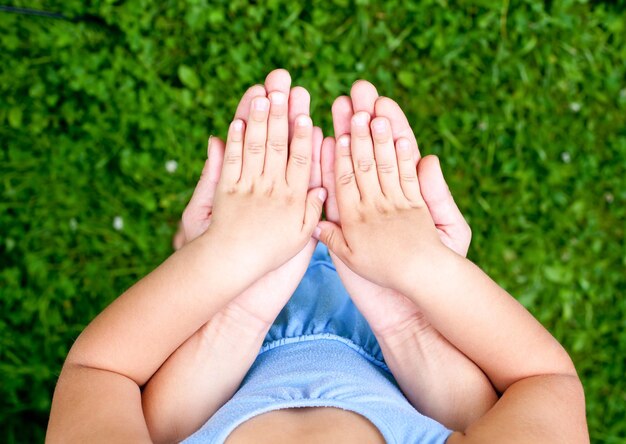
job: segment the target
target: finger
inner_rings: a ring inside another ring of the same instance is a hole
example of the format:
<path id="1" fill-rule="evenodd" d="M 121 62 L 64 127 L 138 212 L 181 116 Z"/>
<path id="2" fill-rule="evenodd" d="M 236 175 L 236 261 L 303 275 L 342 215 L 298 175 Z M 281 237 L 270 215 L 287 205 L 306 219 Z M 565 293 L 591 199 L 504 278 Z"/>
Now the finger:
<path id="1" fill-rule="evenodd" d="M 400 138 L 396 143 L 396 153 L 401 187 L 404 194 L 409 201 L 416 203 L 422 202 L 422 197 L 420 191 L 417 173 L 414 161 L 413 152 L 411 148 L 411 142 L 405 138 Z"/>
<path id="2" fill-rule="evenodd" d="M 340 96 L 334 101 L 331 109 L 332 113 L 335 141 L 342 135 L 351 133 L 350 132 L 351 125 L 350 120 L 354 114 L 351 99 L 347 96 Z"/>
<path id="3" fill-rule="evenodd" d="M 421 159 L 418 165 L 417 171 L 419 179 L 421 193 L 436 226 L 442 229 L 457 240 L 457 245 L 462 245 L 461 251 L 456 252 L 460 254 L 465 255 L 471 239 L 471 230 L 455 202 L 446 182 L 442 172 L 438 156 L 430 155 Z"/>
<path id="4" fill-rule="evenodd" d="M 300 115 L 310 115 L 310 95 L 305 88 L 297 86 L 291 89 L 289 96 L 289 112 L 288 116 L 289 124 L 289 141 L 293 140 L 294 126 L 296 117 Z"/>
<path id="5" fill-rule="evenodd" d="M 328 195 L 325 204 L 325 211 L 326 219 L 339 224 L 339 212 L 335 192 L 335 173 L 334 169 L 335 161 L 335 139 L 331 137 L 328 137 L 323 140 L 321 151 L 322 184 L 327 191 Z"/>
<path id="6" fill-rule="evenodd" d="M 398 104 L 390 98 L 384 97 L 380 97 L 376 100 L 375 107 L 375 112 L 377 117 L 386 117 L 390 123 L 393 136 L 395 143 L 400 138 L 405 138 L 409 140 L 414 157 L 414 162 L 416 165 L 420 157 L 420 153 L 416 139 L 412 129 L 404 113 Z"/>
<path id="7" fill-rule="evenodd" d="M 298 195 L 306 192 L 310 178 L 312 151 L 312 136 L 313 130 L 311 118 L 306 115 L 301 115 L 296 118 L 294 130 L 294 136 L 289 148 L 289 156 L 287 166 L 286 176 L 287 184 L 296 191 Z"/>
<path id="8" fill-rule="evenodd" d="M 241 178 L 251 178 L 260 176 L 263 170 L 266 149 L 267 127 L 267 123 L 270 103 L 266 97 L 257 97 L 251 102 L 250 114 L 245 134 L 243 153 L 243 165 L 241 174 Z"/>
<path id="9" fill-rule="evenodd" d="M 236 110 L 234 119 L 240 119 L 247 123 L 250 108 L 252 100 L 256 97 L 266 96 L 266 91 L 263 85 L 256 84 L 249 88 L 244 94 L 238 105 Z"/>
<path id="10" fill-rule="evenodd" d="M 344 211 L 348 214 L 355 209 L 361 199 L 360 192 L 355 179 L 355 174 L 350 145 L 351 145 L 350 135 L 343 135 L 337 141 L 335 148 L 335 157 L 334 161 L 335 177 L 335 189 L 340 218 Z"/>
<path id="11" fill-rule="evenodd" d="M 288 71 L 284 69 L 275 69 L 269 73 L 266 77 L 264 84 L 265 86 L 265 90 L 269 97 L 269 94 L 276 91 L 281 92 L 287 96 L 288 96 L 290 90 L 291 82 L 291 77 Z"/>
<path id="12" fill-rule="evenodd" d="M 340 258 L 344 263 L 349 264 L 350 262 L 349 258 L 351 251 L 345 240 L 342 230 L 338 225 L 328 221 L 320 221 L 317 225 L 313 232 L 313 237 L 323 242 L 328 248 L 332 252 Z"/>
<path id="13" fill-rule="evenodd" d="M 306 233 L 307 237 L 311 237 L 315 228 L 320 220 L 324 202 L 326 198 L 327 194 L 325 189 L 320 187 L 313 189 L 308 192 L 306 200 L 303 230 Z"/>
<path id="14" fill-rule="evenodd" d="M 315 126 L 313 129 L 312 144 L 312 153 L 311 170 L 308 188 L 311 189 L 323 186 L 322 185 L 321 160 L 321 148 L 323 141 L 323 133 L 320 127 Z"/>
<path id="15" fill-rule="evenodd" d="M 373 84 L 365 80 L 358 80 L 352 84 L 350 95 L 354 112 L 362 111 L 367 112 L 370 116 L 375 117 L 375 105 L 376 101 L 379 96 L 377 90 Z"/>
<path id="16" fill-rule="evenodd" d="M 200 178 L 187 207 L 198 207 L 203 209 L 208 214 L 212 208 L 215 191 L 221 175 L 222 166 L 224 155 L 225 146 L 223 141 L 216 137 L 212 136 L 209 140 L 207 152 L 208 156 L 203 168 Z"/>
<path id="17" fill-rule="evenodd" d="M 243 148 L 244 122 L 240 119 L 236 119 L 230 124 L 224 156 L 223 165 L 219 185 L 232 186 L 240 179 L 242 168 L 243 153 L 242 152 Z"/>
<path id="18" fill-rule="evenodd" d="M 389 122 L 386 118 L 380 117 L 376 117 L 371 124 L 374 143 L 374 150 L 376 162 L 376 168 L 381 188 L 384 195 L 390 198 L 401 198 L 403 196 L 398 173 L 398 163 L 390 127 Z"/>
<path id="19" fill-rule="evenodd" d="M 287 100 L 287 95 L 282 92 L 274 91 L 269 94 L 270 102 L 270 107 L 267 136 L 265 159 L 263 174 L 276 180 L 279 179 L 284 181 L 285 175 L 285 167 L 287 162 L 288 142 Z"/>
<path id="20" fill-rule="evenodd" d="M 373 148 L 373 143 L 369 127 L 370 119 L 370 115 L 366 112 L 356 112 L 352 118 L 351 123 L 351 143 L 352 159 L 357 182 L 362 200 L 372 199 L 382 195 L 381 189 L 377 174 Z"/>
<path id="21" fill-rule="evenodd" d="M 182 222 L 179 222 L 175 235 L 172 242 L 172 246 L 174 250 L 178 250 L 184 246 L 186 242 L 185 234 L 183 229 Z"/>

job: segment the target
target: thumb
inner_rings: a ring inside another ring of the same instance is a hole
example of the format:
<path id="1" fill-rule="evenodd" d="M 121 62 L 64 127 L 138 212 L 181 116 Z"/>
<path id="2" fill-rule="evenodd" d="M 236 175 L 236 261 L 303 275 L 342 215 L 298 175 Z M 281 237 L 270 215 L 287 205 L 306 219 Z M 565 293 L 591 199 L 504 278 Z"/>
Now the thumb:
<path id="1" fill-rule="evenodd" d="M 190 204 L 195 207 L 208 208 L 212 208 L 216 188 L 220 178 L 224 154 L 225 143 L 217 137 L 212 136 L 209 140 L 207 151 L 207 159 L 203 168 L 200 178 L 191 198 Z"/>
<path id="2" fill-rule="evenodd" d="M 422 195 L 427 205 L 436 226 L 446 232 L 458 247 L 452 249 L 464 256 L 467 252 L 471 238 L 471 230 L 454 200 L 451 194 L 443 175 L 439 161 L 437 156 L 429 155 L 420 160 L 418 164 L 418 174 Z"/>
<path id="3" fill-rule="evenodd" d="M 324 202 L 327 196 L 327 192 L 325 188 L 319 187 L 308 191 L 306 199 L 304 220 L 303 229 L 309 237 L 320 220 Z"/>
<path id="4" fill-rule="evenodd" d="M 312 236 L 323 242 L 331 252 L 338 256 L 344 263 L 349 263 L 348 258 L 350 251 L 345 239 L 341 228 L 333 222 L 327 221 L 320 221 L 314 231 Z"/>

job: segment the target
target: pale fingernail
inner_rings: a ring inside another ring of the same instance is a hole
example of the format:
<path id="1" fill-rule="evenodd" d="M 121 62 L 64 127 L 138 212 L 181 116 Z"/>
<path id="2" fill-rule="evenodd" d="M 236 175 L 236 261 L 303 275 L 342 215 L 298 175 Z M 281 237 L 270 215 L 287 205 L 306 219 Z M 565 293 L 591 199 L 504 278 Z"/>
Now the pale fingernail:
<path id="1" fill-rule="evenodd" d="M 233 129 L 236 131 L 241 131 L 243 127 L 243 123 L 242 121 L 238 119 L 233 122 Z"/>
<path id="2" fill-rule="evenodd" d="M 254 101 L 254 109 L 260 111 L 267 111 L 269 108 L 269 101 L 265 98 L 259 98 Z"/>
<path id="3" fill-rule="evenodd" d="M 348 147 L 350 143 L 350 139 L 349 136 L 343 135 L 345 136 L 341 136 L 338 142 L 340 146 L 347 147 Z"/>
<path id="4" fill-rule="evenodd" d="M 277 105 L 281 105 L 285 103 L 286 101 L 286 97 L 284 93 L 280 92 L 272 92 L 270 95 L 270 99 L 272 104 Z"/>
<path id="5" fill-rule="evenodd" d="M 353 116 L 353 123 L 358 126 L 363 126 L 367 124 L 367 119 L 368 121 L 367 114 L 365 113 L 358 113 Z"/>
<path id="6" fill-rule="evenodd" d="M 305 116 L 299 116 L 296 121 L 297 126 L 304 127 L 310 126 L 311 124 L 311 120 L 309 117 Z"/>
<path id="7" fill-rule="evenodd" d="M 324 202 L 327 196 L 327 192 L 325 188 L 321 188 L 318 193 L 318 198 L 323 202 Z"/>
<path id="8" fill-rule="evenodd" d="M 380 120 L 375 120 L 372 125 L 374 132 L 379 133 L 384 133 L 387 127 L 386 122 L 384 119 L 378 119 Z"/>
<path id="9" fill-rule="evenodd" d="M 321 233 L 321 229 L 317 226 L 316 226 L 313 232 L 313 236 L 314 238 L 319 240 L 320 238 Z"/>
<path id="10" fill-rule="evenodd" d="M 408 140 L 404 139 L 400 139 L 397 143 L 398 147 L 398 150 L 402 152 L 408 152 L 410 148 L 410 144 L 409 144 Z"/>

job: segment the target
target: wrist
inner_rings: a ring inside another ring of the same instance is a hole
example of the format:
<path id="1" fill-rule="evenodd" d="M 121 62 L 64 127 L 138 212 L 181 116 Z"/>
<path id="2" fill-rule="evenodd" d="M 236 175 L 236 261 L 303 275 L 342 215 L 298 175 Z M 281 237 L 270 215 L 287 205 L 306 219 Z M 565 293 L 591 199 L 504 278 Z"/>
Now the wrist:
<path id="1" fill-rule="evenodd" d="M 441 242 L 429 246 L 429 251 L 426 253 L 421 252 L 413 255 L 402 261 L 401 265 L 398 269 L 394 283 L 394 289 L 403 294 L 416 303 L 415 296 L 435 294 L 431 291 L 442 287 L 443 283 L 448 282 L 455 274 L 455 270 L 464 259 L 453 251 L 448 248 Z"/>
<path id="2" fill-rule="evenodd" d="M 240 339 L 247 343 L 262 342 L 270 328 L 273 322 L 269 322 L 243 308 L 234 301 L 229 304 L 222 310 L 213 317 L 209 322 L 213 325 L 214 331 L 219 332 L 223 337 L 227 337 Z"/>
<path id="3" fill-rule="evenodd" d="M 249 247 L 244 245 L 238 240 L 236 236 L 216 230 L 212 230 L 210 226 L 200 237 L 193 241 L 201 244 L 201 248 L 208 253 L 211 258 L 211 263 L 219 264 L 220 269 L 225 270 L 227 274 L 223 277 L 229 279 L 233 282 L 238 282 L 243 284 L 237 293 L 241 293 L 250 285 L 269 271 L 265 269 L 264 265 L 258 257 Z"/>

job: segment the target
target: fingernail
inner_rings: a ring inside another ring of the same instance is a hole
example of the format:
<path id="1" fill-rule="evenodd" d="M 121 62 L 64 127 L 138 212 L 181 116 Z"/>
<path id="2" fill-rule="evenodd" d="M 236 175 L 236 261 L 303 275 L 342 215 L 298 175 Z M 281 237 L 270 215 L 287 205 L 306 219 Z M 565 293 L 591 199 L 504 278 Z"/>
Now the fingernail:
<path id="1" fill-rule="evenodd" d="M 321 229 L 317 226 L 316 226 L 313 232 L 313 236 L 314 238 L 319 240 L 320 238 L 321 233 Z"/>
<path id="2" fill-rule="evenodd" d="M 374 121 L 372 125 L 374 132 L 379 133 L 384 133 L 387 127 L 386 122 L 384 119 L 378 119 Z"/>
<path id="3" fill-rule="evenodd" d="M 407 139 L 400 139 L 397 143 L 399 151 L 406 152 L 410 149 L 410 145 Z"/>
<path id="4" fill-rule="evenodd" d="M 311 124 L 311 120 L 309 117 L 305 116 L 299 116 L 296 121 L 297 126 L 304 127 L 308 126 Z"/>
<path id="5" fill-rule="evenodd" d="M 269 108 L 269 101 L 265 98 L 259 98 L 254 101 L 254 109 L 256 110 L 263 111 L 267 111 Z"/>
<path id="6" fill-rule="evenodd" d="M 342 136 L 341 136 L 338 142 L 340 146 L 347 147 L 350 145 L 350 137 L 346 135 Z"/>
<path id="7" fill-rule="evenodd" d="M 318 198 L 323 202 L 324 202 L 327 196 L 327 192 L 325 188 L 321 188 L 318 193 Z"/>
<path id="8" fill-rule="evenodd" d="M 286 99 L 286 97 L 284 93 L 280 92 L 272 92 L 270 95 L 270 100 L 272 104 L 277 105 L 281 105 L 285 103 Z"/>
<path id="9" fill-rule="evenodd" d="M 240 120 L 238 119 L 233 122 L 233 129 L 236 131 L 241 131 L 243 127 L 243 122 Z"/>
<path id="10" fill-rule="evenodd" d="M 358 126 L 363 126 L 367 124 L 367 119 L 368 121 L 367 114 L 365 113 L 358 113 L 353 116 L 353 123 Z"/>

